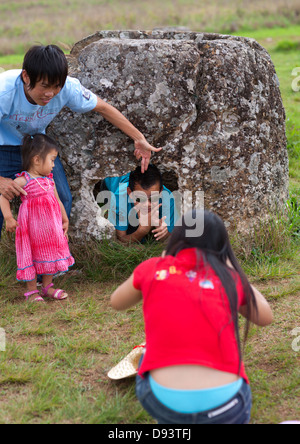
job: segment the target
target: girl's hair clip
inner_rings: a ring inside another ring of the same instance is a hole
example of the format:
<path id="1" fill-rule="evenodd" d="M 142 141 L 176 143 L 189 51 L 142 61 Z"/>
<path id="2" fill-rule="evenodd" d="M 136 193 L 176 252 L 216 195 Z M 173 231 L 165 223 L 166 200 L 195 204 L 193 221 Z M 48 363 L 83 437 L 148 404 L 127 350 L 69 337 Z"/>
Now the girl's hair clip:
<path id="1" fill-rule="evenodd" d="M 31 135 L 30 137 L 32 141 L 34 138 L 35 137 Z"/>

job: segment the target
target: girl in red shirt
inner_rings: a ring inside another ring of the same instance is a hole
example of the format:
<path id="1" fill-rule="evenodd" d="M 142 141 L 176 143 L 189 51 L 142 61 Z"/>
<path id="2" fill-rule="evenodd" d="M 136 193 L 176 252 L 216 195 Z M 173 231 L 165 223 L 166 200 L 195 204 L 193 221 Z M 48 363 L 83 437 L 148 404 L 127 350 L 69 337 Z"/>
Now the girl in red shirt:
<path id="1" fill-rule="evenodd" d="M 146 339 L 146 349 L 139 368 L 136 387 L 137 396 L 144 408 L 161 424 L 189 424 L 193 423 L 230 424 L 244 424 L 249 422 L 252 402 L 249 382 L 241 355 L 241 344 L 238 323 L 238 313 L 242 314 L 246 319 L 245 339 L 251 322 L 263 327 L 272 322 L 272 313 L 268 303 L 258 290 L 251 286 L 234 255 L 224 223 L 218 216 L 211 212 L 194 210 L 191 214 L 183 216 L 181 224 L 175 227 L 168 244 L 167 249 L 162 258 L 153 258 L 139 265 L 131 277 L 114 292 L 111 298 L 112 307 L 123 311 L 143 299 L 143 305 Z M 203 233 L 199 236 L 199 226 L 202 222 Z M 194 227 L 191 227 L 190 220 L 194 220 Z"/>

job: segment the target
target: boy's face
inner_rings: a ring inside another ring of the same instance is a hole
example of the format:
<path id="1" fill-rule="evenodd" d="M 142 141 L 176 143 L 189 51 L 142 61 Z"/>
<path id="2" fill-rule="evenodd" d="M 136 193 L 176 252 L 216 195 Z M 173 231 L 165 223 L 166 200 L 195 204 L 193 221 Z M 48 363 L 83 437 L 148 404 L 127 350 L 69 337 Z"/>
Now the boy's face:
<path id="1" fill-rule="evenodd" d="M 27 70 L 22 70 L 22 75 L 24 82 L 24 88 L 25 94 L 29 102 L 41 106 L 46 106 L 61 90 L 60 85 L 48 85 L 47 79 L 43 79 L 36 83 L 35 87 L 32 89 L 30 89 L 30 79 L 26 71 Z"/>
<path id="2" fill-rule="evenodd" d="M 148 213 L 152 212 L 151 211 L 152 204 L 158 204 L 159 200 L 159 195 L 161 191 L 160 184 L 158 181 L 157 183 L 148 189 L 146 191 L 140 184 L 136 184 L 133 191 L 133 195 L 134 205 L 138 205 L 143 208 L 148 207 Z M 128 194 L 129 196 L 132 192 L 132 191 L 128 186 Z"/>

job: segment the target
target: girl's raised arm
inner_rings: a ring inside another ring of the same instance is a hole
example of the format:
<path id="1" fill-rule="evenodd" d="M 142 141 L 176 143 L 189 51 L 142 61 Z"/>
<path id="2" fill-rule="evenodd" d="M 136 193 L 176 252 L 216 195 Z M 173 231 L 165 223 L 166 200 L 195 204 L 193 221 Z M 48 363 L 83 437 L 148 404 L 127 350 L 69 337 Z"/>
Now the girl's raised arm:
<path id="1" fill-rule="evenodd" d="M 252 306 L 250 312 L 250 316 L 248 315 L 249 311 L 246 306 L 241 306 L 239 312 L 243 316 L 250 320 L 253 323 L 259 326 L 266 326 L 272 323 L 273 319 L 273 316 L 271 308 L 269 304 L 263 295 L 252 285 L 251 286 L 256 300 L 257 308 L 257 312 Z"/>
<path id="2" fill-rule="evenodd" d="M 130 278 L 117 288 L 111 296 L 111 304 L 114 309 L 119 310 L 125 310 L 136 304 L 142 300 L 142 295 L 141 291 L 135 289 L 133 282 L 133 273 Z"/>
<path id="3" fill-rule="evenodd" d="M 273 320 L 273 316 L 271 308 L 264 296 L 252 285 L 250 284 L 253 291 L 257 306 L 257 310 L 252 305 L 250 309 L 245 305 L 240 307 L 239 313 L 246 318 L 251 322 L 259 326 L 265 326 L 271 324 Z M 226 262 L 229 267 L 233 269 L 234 268 L 231 262 L 228 257 Z"/>

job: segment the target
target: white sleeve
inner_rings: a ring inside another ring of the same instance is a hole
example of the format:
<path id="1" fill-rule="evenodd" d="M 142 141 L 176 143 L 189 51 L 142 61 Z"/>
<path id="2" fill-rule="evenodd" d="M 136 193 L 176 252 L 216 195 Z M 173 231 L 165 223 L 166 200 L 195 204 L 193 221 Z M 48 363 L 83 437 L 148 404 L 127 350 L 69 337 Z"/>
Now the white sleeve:
<path id="1" fill-rule="evenodd" d="M 66 105 L 68 107 L 74 112 L 85 113 L 91 111 L 96 107 L 97 103 L 97 97 L 94 93 L 87 89 L 82 85 L 78 79 L 67 77 L 66 84 L 65 83 L 66 92 L 68 99 Z"/>

